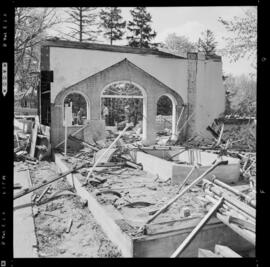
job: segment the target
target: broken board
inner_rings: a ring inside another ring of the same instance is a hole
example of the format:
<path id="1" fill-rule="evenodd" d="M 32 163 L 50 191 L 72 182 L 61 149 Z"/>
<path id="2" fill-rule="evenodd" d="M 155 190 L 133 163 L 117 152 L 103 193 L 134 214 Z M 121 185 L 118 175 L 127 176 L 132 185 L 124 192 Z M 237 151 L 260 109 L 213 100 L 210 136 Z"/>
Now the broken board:
<path id="1" fill-rule="evenodd" d="M 36 143 L 38 131 L 39 125 L 39 118 L 37 115 L 35 118 L 35 124 L 33 129 L 32 130 L 31 144 L 30 151 L 30 155 L 33 159 L 35 155 L 35 153 Z"/>
<path id="2" fill-rule="evenodd" d="M 119 149 L 115 148 L 111 148 L 113 149 L 109 149 L 105 155 L 100 159 L 99 163 L 106 163 L 110 162 L 110 159 L 111 161 L 113 154 Z M 99 158 L 107 149 L 108 148 L 104 148 L 100 150 L 95 154 L 95 163 Z"/>

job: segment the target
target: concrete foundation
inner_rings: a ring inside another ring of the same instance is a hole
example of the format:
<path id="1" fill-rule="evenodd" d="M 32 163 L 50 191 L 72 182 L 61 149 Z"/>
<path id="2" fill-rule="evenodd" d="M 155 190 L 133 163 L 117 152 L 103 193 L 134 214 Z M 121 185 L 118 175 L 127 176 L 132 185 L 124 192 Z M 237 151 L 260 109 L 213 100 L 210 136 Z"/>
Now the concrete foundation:
<path id="1" fill-rule="evenodd" d="M 183 181 L 191 170 L 193 166 L 191 163 L 188 151 L 183 152 L 178 156 L 174 157 L 174 159 L 184 163 L 180 164 L 166 160 L 181 151 L 181 148 L 176 149 L 172 150 L 161 150 L 147 149 L 143 149 L 149 154 L 139 151 L 137 151 L 135 155 L 137 163 L 141 163 L 144 170 L 158 176 L 161 179 L 166 180 L 171 178 L 173 183 L 178 184 L 183 182 Z M 206 176 L 206 179 L 210 178 L 214 175 L 223 182 L 228 183 L 233 183 L 239 181 L 240 171 L 240 160 L 238 159 L 223 156 L 222 159 L 224 160 L 228 160 L 228 165 L 223 165 L 219 166 Z M 194 154 L 194 162 L 200 164 L 198 170 L 194 171 L 190 178 L 189 182 L 195 179 L 204 172 L 211 167 L 212 163 L 217 160 L 217 155 L 212 153 L 205 152 L 197 150 L 198 152 Z"/>
<path id="2" fill-rule="evenodd" d="M 77 194 L 83 198 L 88 200 L 88 207 L 91 212 L 104 231 L 114 244 L 116 244 L 122 252 L 124 257 L 169 257 L 176 249 L 179 245 L 187 236 L 197 224 L 200 219 L 190 220 L 190 223 L 186 220 L 179 224 L 177 228 L 172 227 L 169 231 L 167 227 L 164 231 L 161 226 L 159 231 L 150 235 L 144 235 L 135 238 L 122 231 L 122 230 L 116 221 L 123 221 L 123 218 L 119 211 L 111 205 L 101 205 L 93 194 L 88 192 L 81 184 L 77 173 L 68 175 L 67 178 L 68 182 L 75 187 Z M 214 217 L 207 224 L 200 232 L 188 247 L 186 248 L 181 257 L 197 257 L 198 253 L 198 248 L 201 248 L 213 250 L 216 244 L 220 244 L 228 246 L 238 253 L 247 251 L 253 248 L 251 245 Z M 61 154 L 55 154 L 55 161 L 60 170 L 64 172 L 68 170 L 67 164 L 63 162 Z"/>

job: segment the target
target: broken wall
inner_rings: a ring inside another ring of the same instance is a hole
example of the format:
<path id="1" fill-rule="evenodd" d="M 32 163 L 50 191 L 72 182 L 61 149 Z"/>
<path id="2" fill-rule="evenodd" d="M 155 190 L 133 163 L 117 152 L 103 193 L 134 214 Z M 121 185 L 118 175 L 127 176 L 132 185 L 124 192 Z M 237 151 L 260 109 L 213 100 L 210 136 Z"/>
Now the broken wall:
<path id="1" fill-rule="evenodd" d="M 221 58 L 205 59 L 205 55 L 200 53 L 188 53 L 188 111 L 187 118 L 194 114 L 194 115 L 190 120 L 187 129 L 187 138 L 192 136 L 195 134 L 204 134 L 209 135 L 206 129 L 207 125 L 211 125 L 215 118 L 219 117 L 219 115 L 225 111 L 225 89 L 222 80 L 222 63 Z"/>

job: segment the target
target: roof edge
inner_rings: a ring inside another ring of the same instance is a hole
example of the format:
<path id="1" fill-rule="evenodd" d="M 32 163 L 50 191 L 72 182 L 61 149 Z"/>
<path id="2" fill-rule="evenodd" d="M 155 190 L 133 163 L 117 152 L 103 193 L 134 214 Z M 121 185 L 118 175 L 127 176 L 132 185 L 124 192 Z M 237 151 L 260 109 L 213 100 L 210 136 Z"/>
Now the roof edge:
<path id="1" fill-rule="evenodd" d="M 53 39 L 47 39 L 41 42 L 41 46 L 59 47 L 68 48 L 83 49 L 98 50 L 116 52 L 124 53 L 143 54 L 149 54 L 156 55 L 162 57 L 169 58 L 186 59 L 186 58 L 158 50 L 159 49 L 141 48 L 135 48 L 127 46 L 123 46 L 111 45 L 96 43 L 89 43 L 83 42 L 69 41 L 58 39 Z"/>

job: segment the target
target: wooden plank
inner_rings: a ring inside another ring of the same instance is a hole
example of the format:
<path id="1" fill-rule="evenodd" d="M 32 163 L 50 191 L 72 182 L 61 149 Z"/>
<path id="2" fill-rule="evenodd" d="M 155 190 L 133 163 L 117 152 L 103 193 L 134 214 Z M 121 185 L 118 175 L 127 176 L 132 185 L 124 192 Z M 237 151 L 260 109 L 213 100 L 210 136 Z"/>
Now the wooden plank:
<path id="1" fill-rule="evenodd" d="M 220 245 L 216 245 L 215 248 L 215 253 L 222 256 L 222 257 L 231 258 L 242 258 L 241 256 L 231 249 L 229 247 Z"/>
<path id="2" fill-rule="evenodd" d="M 113 149 L 109 149 L 107 153 L 100 159 L 99 163 L 108 163 L 111 159 L 113 155 L 118 149 L 119 148 L 111 148 Z M 104 148 L 100 150 L 96 153 L 95 158 L 95 162 L 107 149 L 108 148 Z"/>
<path id="3" fill-rule="evenodd" d="M 35 124 L 33 129 L 32 130 L 31 148 L 30 149 L 30 156 L 33 157 L 35 156 L 35 150 L 37 137 L 39 125 L 39 118 L 37 115 L 35 118 Z"/>
<path id="4" fill-rule="evenodd" d="M 199 248 L 198 253 L 198 257 L 201 258 L 214 258 L 221 257 L 220 255 L 216 254 L 209 250 Z"/>
<path id="5" fill-rule="evenodd" d="M 218 212 L 217 211 L 216 215 L 218 219 L 219 219 L 226 225 L 234 231 L 243 238 L 249 242 L 253 245 L 255 246 L 255 233 L 251 233 L 253 232 L 241 228 L 235 224 L 231 223 L 228 222 L 228 216 L 226 216 Z"/>

